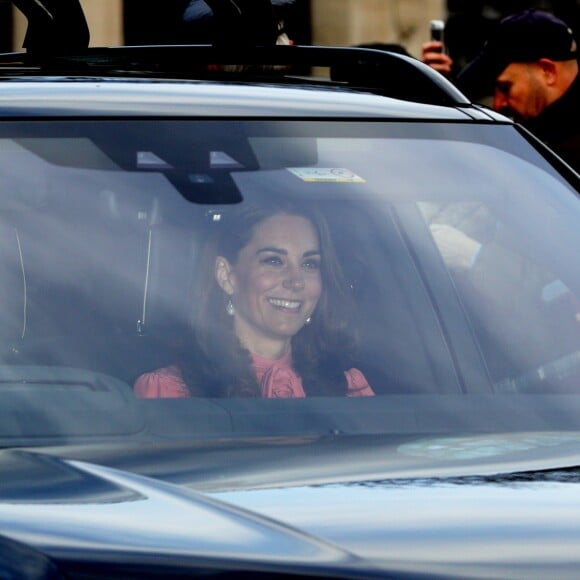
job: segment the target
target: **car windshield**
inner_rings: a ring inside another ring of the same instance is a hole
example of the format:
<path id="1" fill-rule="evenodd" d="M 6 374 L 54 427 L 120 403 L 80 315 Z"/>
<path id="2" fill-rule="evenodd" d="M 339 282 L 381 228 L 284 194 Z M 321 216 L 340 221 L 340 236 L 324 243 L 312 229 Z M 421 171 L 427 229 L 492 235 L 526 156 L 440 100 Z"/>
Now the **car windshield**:
<path id="1" fill-rule="evenodd" d="M 49 444 L 59 439 L 120 438 L 146 433 L 166 437 L 200 438 L 325 433 L 392 433 L 575 429 L 580 419 L 580 267 L 575 253 L 580 245 L 580 205 L 575 188 L 512 126 L 416 122 L 149 120 L 3 122 L 0 132 L 0 297 L 0 428 L 2 445 Z M 291 377 L 277 382 L 270 364 L 283 359 Z M 243 219 L 258 211 L 267 211 L 241 233 Z"/>

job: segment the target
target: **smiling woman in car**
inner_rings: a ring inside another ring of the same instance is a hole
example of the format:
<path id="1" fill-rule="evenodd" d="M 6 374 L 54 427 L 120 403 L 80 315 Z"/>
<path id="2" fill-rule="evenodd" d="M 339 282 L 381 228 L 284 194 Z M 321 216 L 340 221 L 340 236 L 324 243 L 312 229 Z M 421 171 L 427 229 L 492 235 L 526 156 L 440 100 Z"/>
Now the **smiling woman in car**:
<path id="1" fill-rule="evenodd" d="M 247 205 L 225 215 L 212 242 L 206 248 L 197 315 L 193 327 L 193 340 L 176 364 L 139 376 L 134 387 L 136 395 L 141 398 L 205 396 L 230 397 L 298 398 L 308 396 L 372 396 L 374 392 L 361 372 L 352 366 L 356 343 L 352 322 L 353 307 L 350 302 L 349 289 L 334 251 L 327 225 L 321 215 L 292 205 Z"/>

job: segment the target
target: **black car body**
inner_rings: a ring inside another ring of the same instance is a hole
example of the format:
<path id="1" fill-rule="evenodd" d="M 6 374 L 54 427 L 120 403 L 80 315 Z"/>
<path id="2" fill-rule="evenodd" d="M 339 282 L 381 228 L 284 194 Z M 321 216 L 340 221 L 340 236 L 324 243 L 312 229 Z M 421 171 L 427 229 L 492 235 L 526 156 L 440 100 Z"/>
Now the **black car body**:
<path id="1" fill-rule="evenodd" d="M 576 577 L 580 569 L 580 511 L 578 471 L 580 456 L 580 297 L 578 176 L 532 136 L 503 117 L 466 101 L 451 85 L 412 59 L 370 50 L 285 47 L 232 51 L 206 47 L 89 50 L 77 57 L 5 56 L 0 82 L 1 357 L 0 376 L 0 532 L 5 538 L 0 564 L 27 577 L 165 577 L 194 575 L 228 577 L 458 577 L 489 578 Z M 169 364 L 176 339 L 187 332 L 197 257 L 209 228 L 219 227 L 235 204 L 283 194 L 315 204 L 327 217 L 355 300 L 362 341 L 358 361 L 377 396 L 291 399 L 136 399 L 131 388 L 139 374 Z M 292 75 L 292 66 L 308 64 L 332 68 L 334 81 Z"/>

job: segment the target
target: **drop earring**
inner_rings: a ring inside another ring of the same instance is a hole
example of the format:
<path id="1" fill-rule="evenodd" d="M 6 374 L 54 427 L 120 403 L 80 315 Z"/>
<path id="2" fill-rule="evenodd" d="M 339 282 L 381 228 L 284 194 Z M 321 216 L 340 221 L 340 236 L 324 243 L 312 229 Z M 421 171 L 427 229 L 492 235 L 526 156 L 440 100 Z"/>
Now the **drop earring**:
<path id="1" fill-rule="evenodd" d="M 305 324 L 307 325 L 311 323 L 311 316 L 308 316 L 305 320 Z"/>
<path id="2" fill-rule="evenodd" d="M 231 298 L 229 298 L 226 307 L 226 311 L 228 315 L 233 316 L 235 312 L 235 309 Z"/>

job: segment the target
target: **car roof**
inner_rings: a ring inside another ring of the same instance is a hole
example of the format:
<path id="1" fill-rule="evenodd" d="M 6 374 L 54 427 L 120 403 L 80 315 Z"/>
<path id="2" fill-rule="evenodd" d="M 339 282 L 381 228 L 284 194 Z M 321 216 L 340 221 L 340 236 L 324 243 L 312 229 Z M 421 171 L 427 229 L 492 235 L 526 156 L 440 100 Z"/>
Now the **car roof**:
<path id="1" fill-rule="evenodd" d="M 475 109 L 432 105 L 407 101 L 353 90 L 307 86 L 282 86 L 271 84 L 226 83 L 222 82 L 156 79 L 79 78 L 29 77 L 0 81 L 0 115 L 5 117 L 84 116 L 120 116 L 127 117 L 160 116 L 272 118 L 288 117 L 295 118 L 372 118 L 464 121 L 475 118 L 490 119 Z"/>
<path id="2" fill-rule="evenodd" d="M 467 98 L 442 76 L 415 59 L 383 50 L 333 47 L 252 47 L 227 49 L 194 45 L 190 46 L 120 47 L 89 49 L 79 54 L 38 56 L 19 53 L 0 55 L 0 115 L 5 117 L 80 116 L 157 116 L 233 117 L 366 118 L 465 121 L 474 120 L 489 121 L 497 117 L 470 103 Z M 295 69 L 326 67 L 330 71 L 329 78 L 295 75 Z"/>

